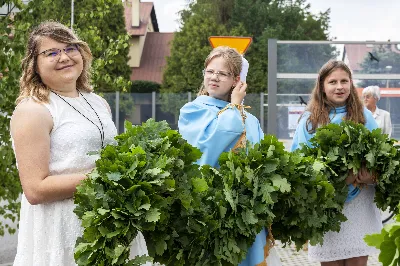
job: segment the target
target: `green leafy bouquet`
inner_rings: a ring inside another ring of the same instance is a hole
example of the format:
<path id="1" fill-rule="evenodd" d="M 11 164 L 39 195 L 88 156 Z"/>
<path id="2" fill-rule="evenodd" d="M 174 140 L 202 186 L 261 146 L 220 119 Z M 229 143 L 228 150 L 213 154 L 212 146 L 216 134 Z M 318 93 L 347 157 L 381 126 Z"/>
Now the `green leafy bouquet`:
<path id="1" fill-rule="evenodd" d="M 303 156 L 298 150 L 290 154 L 284 162 L 277 173 L 288 178 L 291 188 L 290 192 L 278 194 L 274 206 L 273 212 L 276 217 L 272 226 L 272 230 L 275 239 L 279 240 L 283 243 L 288 243 L 295 242 L 298 251 L 308 239 L 312 245 L 323 242 L 323 237 L 326 232 L 331 231 L 339 231 L 341 222 L 346 220 L 345 216 L 341 213 L 342 207 L 335 199 L 335 189 L 324 174 L 325 166 L 319 161 L 311 157 Z M 279 148 L 283 149 L 283 145 Z"/>
<path id="2" fill-rule="evenodd" d="M 96 161 L 96 168 L 78 188 L 75 197 L 75 212 L 82 221 L 84 231 L 82 237 L 78 238 L 75 249 L 75 259 L 79 265 L 139 265 L 152 259 L 166 265 L 238 265 L 245 257 L 247 251 L 260 231 L 273 225 L 276 237 L 284 242 L 304 243 L 310 236 L 316 241 L 320 241 L 324 233 L 341 219 L 333 220 L 336 206 L 333 202 L 334 190 L 325 177 L 320 172 L 322 164 L 309 157 L 302 157 L 298 154 L 292 155 L 284 150 L 283 145 L 273 136 L 267 136 L 259 143 L 236 152 L 223 153 L 219 159 L 220 168 L 216 169 L 206 165 L 200 167 L 195 163 L 201 156 L 201 152 L 187 143 L 176 130 L 171 130 L 166 122 L 156 122 L 150 120 L 141 126 L 134 126 L 126 122 L 126 132 L 116 137 L 117 144 L 107 146 L 102 150 L 100 159 Z M 130 245 L 139 232 L 143 232 L 150 255 L 129 259 Z M 324 217 L 318 222 L 316 217 Z"/>
<path id="3" fill-rule="evenodd" d="M 400 154 L 394 144 L 394 140 L 381 133 L 381 129 L 375 129 L 371 132 L 363 125 L 348 121 L 344 121 L 339 124 L 331 124 L 318 128 L 315 135 L 310 141 L 311 147 L 304 145 L 301 151 L 304 155 L 313 157 L 324 163 L 325 167 L 324 173 L 330 182 L 334 185 L 336 192 L 336 199 L 339 204 L 343 205 L 347 197 L 348 190 L 345 181 L 351 171 L 356 175 L 363 165 L 371 172 L 376 174 L 377 178 L 375 201 L 378 207 L 382 209 L 390 208 L 390 210 L 395 211 L 400 199 L 400 170 L 399 166 L 400 158 Z M 369 189 L 363 187 L 360 189 Z"/>
<path id="4" fill-rule="evenodd" d="M 198 168 L 193 163 L 201 157 L 201 152 L 184 141 L 176 131 L 170 130 L 167 123 L 157 123 L 150 121 L 140 127 L 133 127 L 130 123 L 126 123 L 126 132 L 116 137 L 117 145 L 109 145 L 101 151 L 101 158 L 96 161 L 96 168 L 78 188 L 75 194 L 75 212 L 82 221 L 84 232 L 82 237 L 78 238 L 75 250 L 75 259 L 78 265 L 140 265 L 150 259 L 144 256 L 129 260 L 129 253 L 131 242 L 137 235 L 138 231 L 152 231 L 157 225 L 158 231 L 169 231 L 163 235 L 160 235 L 156 245 L 151 245 L 159 255 L 166 249 L 165 235 L 173 236 L 174 232 L 169 227 L 171 220 L 178 219 L 184 220 L 186 215 L 192 211 L 195 200 L 191 190 L 195 190 L 196 182 L 193 189 L 190 177 L 200 175 Z M 182 206 L 183 213 L 176 217 L 170 209 L 176 207 L 179 211 Z M 195 225 L 188 224 L 189 229 Z M 179 241 L 173 238 L 172 242 Z"/>
<path id="5" fill-rule="evenodd" d="M 130 244 L 140 230 L 143 234 L 147 242 L 149 254 L 155 261 L 168 265 L 237 265 L 242 261 L 258 233 L 272 222 L 272 201 L 269 194 L 274 191 L 291 189 L 284 179 L 266 176 L 260 180 L 257 173 L 239 158 L 245 156 L 245 150 L 237 154 L 230 152 L 221 157 L 221 168 L 217 170 L 208 166 L 199 167 L 195 162 L 201 157 L 201 152 L 187 143 L 176 130 L 171 130 L 166 122 L 156 122 L 150 120 L 141 126 L 133 127 L 130 123 L 126 123 L 126 132 L 116 137 L 117 145 L 110 145 L 101 151 L 101 158 L 96 161 L 96 168 L 78 188 L 75 197 L 76 208 L 75 212 L 82 221 L 84 232 L 82 237 L 78 239 L 75 251 L 75 259 L 79 265 L 139 265 L 152 258 L 145 256 L 129 259 Z M 261 164 L 262 156 L 258 153 L 258 163 Z"/>

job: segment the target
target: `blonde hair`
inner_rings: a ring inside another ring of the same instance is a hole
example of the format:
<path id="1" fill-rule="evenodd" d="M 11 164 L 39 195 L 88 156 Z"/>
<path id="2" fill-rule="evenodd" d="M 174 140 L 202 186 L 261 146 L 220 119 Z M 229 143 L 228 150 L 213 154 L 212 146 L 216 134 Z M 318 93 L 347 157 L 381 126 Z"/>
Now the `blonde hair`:
<path id="1" fill-rule="evenodd" d="M 80 91 L 89 92 L 93 91 L 90 85 L 90 68 L 92 59 L 92 55 L 89 46 L 75 35 L 74 32 L 62 24 L 54 21 L 44 21 L 30 33 L 24 59 L 22 61 L 22 75 L 20 79 L 20 94 L 16 101 L 17 104 L 27 97 L 31 97 L 39 102 L 48 102 L 50 90 L 42 81 L 41 77 L 37 72 L 37 59 L 41 42 L 44 37 L 50 38 L 58 42 L 69 44 L 77 44 L 83 60 L 83 70 L 76 82 L 77 87 Z"/>
<path id="2" fill-rule="evenodd" d="M 306 127 L 310 133 L 315 131 L 318 126 L 326 125 L 330 122 L 329 113 L 331 109 L 335 110 L 334 104 L 328 100 L 324 91 L 324 80 L 334 71 L 340 69 L 347 73 L 351 82 L 350 89 L 350 94 L 346 101 L 346 115 L 344 119 L 359 123 L 365 124 L 365 120 L 362 103 L 358 96 L 352 80 L 352 74 L 350 69 L 343 61 L 331 60 L 322 66 L 319 72 L 316 84 L 311 94 L 310 100 L 307 106 L 307 110 L 311 113 L 306 123 Z M 311 123 L 311 128 L 309 127 Z"/>
<path id="3" fill-rule="evenodd" d="M 233 78 L 240 76 L 240 73 L 242 69 L 242 57 L 238 52 L 236 49 L 226 46 L 220 46 L 215 48 L 210 52 L 210 53 L 205 60 L 204 64 L 204 68 L 207 68 L 208 64 L 215 58 L 216 58 L 220 57 L 224 59 L 228 68 L 230 73 L 232 73 Z M 208 95 L 208 93 L 206 89 L 203 81 L 200 88 L 198 93 L 197 96 L 204 95 Z M 230 95 L 229 97 L 229 102 L 230 100 Z"/>

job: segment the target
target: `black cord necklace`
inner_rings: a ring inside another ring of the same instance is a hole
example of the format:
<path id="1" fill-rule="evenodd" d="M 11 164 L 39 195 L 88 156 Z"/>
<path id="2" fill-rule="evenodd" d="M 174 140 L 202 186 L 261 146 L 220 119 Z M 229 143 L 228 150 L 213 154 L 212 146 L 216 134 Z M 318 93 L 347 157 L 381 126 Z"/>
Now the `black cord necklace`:
<path id="1" fill-rule="evenodd" d="M 60 95 L 53 91 L 52 92 L 56 95 L 71 107 L 81 115 L 94 125 L 99 130 L 101 141 L 101 147 L 104 148 L 104 129 L 103 124 L 99 116 L 95 110 L 92 106 L 78 89 L 77 90 L 78 92 L 80 96 L 81 96 L 94 112 L 96 115 L 99 121 L 101 128 L 93 122 L 93 121 L 83 114 L 77 109 L 62 97 Z"/>

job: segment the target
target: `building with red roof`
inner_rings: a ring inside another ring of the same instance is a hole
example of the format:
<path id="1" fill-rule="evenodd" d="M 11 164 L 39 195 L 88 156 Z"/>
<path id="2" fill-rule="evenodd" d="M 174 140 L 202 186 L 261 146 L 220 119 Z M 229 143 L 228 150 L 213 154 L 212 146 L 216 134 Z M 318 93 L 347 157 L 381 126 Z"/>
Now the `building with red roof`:
<path id="1" fill-rule="evenodd" d="M 130 45 L 130 59 L 127 64 L 132 68 L 131 81 L 140 80 L 145 80 L 162 84 L 163 70 L 166 64 L 166 59 L 170 54 L 170 44 L 174 37 L 174 33 L 163 33 L 159 32 L 158 24 L 153 2 L 142 2 L 139 0 L 130 0 L 125 2 L 124 1 L 125 12 L 124 10 L 125 20 L 125 25 L 127 33 L 131 36 Z"/>

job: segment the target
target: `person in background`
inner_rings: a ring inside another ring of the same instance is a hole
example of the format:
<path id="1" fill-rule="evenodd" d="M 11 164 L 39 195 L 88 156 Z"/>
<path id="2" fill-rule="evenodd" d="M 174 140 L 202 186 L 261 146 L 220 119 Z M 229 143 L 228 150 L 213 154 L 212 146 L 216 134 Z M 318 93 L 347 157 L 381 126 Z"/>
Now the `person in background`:
<path id="1" fill-rule="evenodd" d="M 90 81 L 90 69 L 92 54 L 87 44 L 81 40 L 67 27 L 57 22 L 44 22 L 33 29 L 29 37 L 25 57 L 22 62 L 22 76 L 20 80 L 20 94 L 16 102 L 17 104 L 11 119 L 11 136 L 23 192 L 21 202 L 17 252 L 13 266 L 75 266 L 74 254 L 75 242 L 82 233 L 81 222 L 75 214 L 73 196 L 77 186 L 95 166 L 95 162 L 100 155 L 89 155 L 88 152 L 98 152 L 108 144 L 113 144 L 117 132 L 111 117 L 110 107 L 104 99 L 92 92 Z M 130 253 L 147 253 L 147 248 L 143 239 L 134 243 L 135 248 Z"/>
<path id="2" fill-rule="evenodd" d="M 328 232 L 324 235 L 323 244 L 314 246 L 308 245 L 308 257 L 310 261 L 320 262 L 322 266 L 367 266 L 368 256 L 380 252 L 373 247 L 367 246 L 363 239 L 366 234 L 379 233 L 382 228 L 380 213 L 374 202 L 375 191 L 373 174 L 364 167 L 359 170 L 357 176 L 350 173 L 346 181 L 348 187 L 348 196 L 344 206 L 343 213 L 349 220 L 342 222 L 340 232 Z M 310 146 L 310 140 L 314 135 L 318 127 L 333 123 L 339 123 L 346 120 L 364 124 L 367 129 L 371 131 L 378 126 L 370 111 L 363 107 L 353 84 L 352 74 L 348 66 L 342 61 L 330 60 L 321 68 L 305 112 L 301 117 L 294 136 L 291 151 L 298 149 L 302 143 Z M 360 190 L 360 185 L 372 184 L 365 188 Z"/>
<path id="3" fill-rule="evenodd" d="M 366 108 L 371 111 L 380 129 L 381 128 L 382 129 L 382 133 L 386 134 L 390 137 L 391 137 L 392 129 L 392 125 L 391 121 L 390 114 L 389 112 L 378 108 L 377 103 L 380 99 L 380 88 L 377 86 L 369 86 L 365 88 L 364 88 L 362 92 L 363 101 Z"/>
<path id="4" fill-rule="evenodd" d="M 239 147 L 245 147 L 246 140 L 255 143 L 259 142 L 264 135 L 257 118 L 244 110 L 243 101 L 246 94 L 247 85 L 245 79 L 249 63 L 234 49 L 223 45 L 212 50 L 206 59 L 204 65 L 204 78 L 198 96 L 195 100 L 184 105 L 181 109 L 178 124 L 180 134 L 192 145 L 200 149 L 203 154 L 198 164 L 207 164 L 218 168 L 218 159 L 221 153 L 233 150 Z M 275 249 L 271 248 L 268 256 L 264 251 L 270 248 L 267 230 L 263 229 L 257 236 L 245 259 L 238 266 L 254 266 L 259 265 L 280 266 L 281 262 Z"/>

